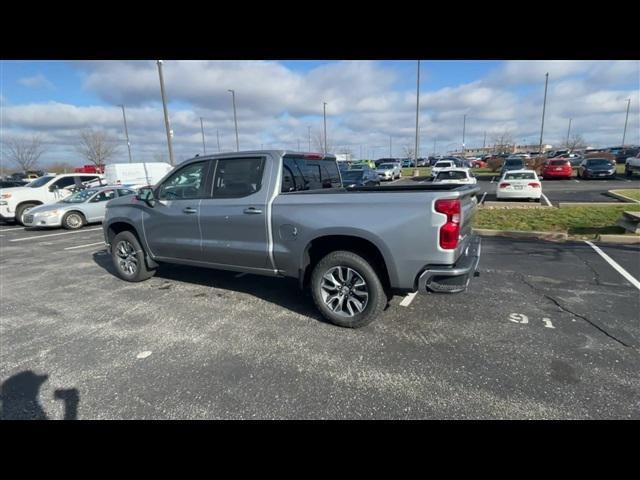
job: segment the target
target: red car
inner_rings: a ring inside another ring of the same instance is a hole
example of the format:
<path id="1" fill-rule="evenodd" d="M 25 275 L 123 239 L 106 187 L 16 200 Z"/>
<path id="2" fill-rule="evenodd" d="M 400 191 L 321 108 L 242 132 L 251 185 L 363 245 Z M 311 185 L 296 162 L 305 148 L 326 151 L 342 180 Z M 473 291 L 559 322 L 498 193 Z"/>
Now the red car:
<path id="1" fill-rule="evenodd" d="M 472 160 L 472 162 L 471 163 L 473 168 L 486 168 L 487 164 L 485 161 L 481 160 Z"/>
<path id="2" fill-rule="evenodd" d="M 573 172 L 571 164 L 568 159 L 550 159 L 544 166 L 542 172 L 542 178 L 546 179 L 555 178 L 570 178 Z"/>

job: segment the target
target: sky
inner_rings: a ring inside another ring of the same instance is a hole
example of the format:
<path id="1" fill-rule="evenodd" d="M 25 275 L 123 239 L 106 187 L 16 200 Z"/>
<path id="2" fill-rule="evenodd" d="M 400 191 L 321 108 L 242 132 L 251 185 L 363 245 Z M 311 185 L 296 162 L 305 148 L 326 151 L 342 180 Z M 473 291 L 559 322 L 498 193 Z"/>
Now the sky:
<path id="1" fill-rule="evenodd" d="M 326 105 L 328 146 L 334 154 L 349 150 L 357 158 L 402 157 L 415 142 L 417 61 L 206 61 L 166 60 L 163 67 L 176 162 L 204 153 L 200 117 L 203 121 L 206 153 L 217 153 L 219 135 L 221 152 L 236 150 L 232 100 L 228 89 L 235 89 L 240 150 L 279 148 L 309 150 L 309 126 L 311 133 L 311 151 L 319 151 L 323 127 L 323 101 Z M 640 144 L 640 61 L 420 61 L 420 156 L 462 148 L 464 115 L 466 148 L 478 147 L 491 144 L 493 139 L 507 131 L 517 143 L 535 144 L 539 142 L 546 72 L 549 76 L 543 143 L 558 145 L 566 138 L 570 118 L 572 134 L 580 134 L 590 147 L 618 146 L 622 140 L 628 98 L 631 102 L 625 143 Z M 46 147 L 41 166 L 61 162 L 76 166 L 86 163 L 75 151 L 80 131 L 86 128 L 106 131 L 120 146 L 112 161 L 128 161 L 121 104 L 125 105 L 133 161 L 169 160 L 156 61 L 90 61 L 0 61 L 0 138 L 40 136 Z M 2 147 L 2 166 L 7 163 Z"/>

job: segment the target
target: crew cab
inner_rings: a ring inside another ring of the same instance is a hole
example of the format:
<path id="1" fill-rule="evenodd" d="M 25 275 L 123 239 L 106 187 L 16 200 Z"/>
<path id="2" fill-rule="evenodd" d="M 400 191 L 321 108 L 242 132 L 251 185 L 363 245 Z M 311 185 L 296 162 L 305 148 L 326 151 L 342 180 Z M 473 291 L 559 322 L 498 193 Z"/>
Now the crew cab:
<path id="1" fill-rule="evenodd" d="M 11 222 L 16 221 L 22 224 L 22 216 L 31 209 L 39 205 L 54 203 L 66 197 L 85 184 L 103 177 L 98 174 L 62 174 L 60 175 L 46 175 L 36 179 L 24 186 L 0 189 L 0 219 Z"/>
<path id="2" fill-rule="evenodd" d="M 474 185 L 425 184 L 343 188 L 335 156 L 276 150 L 227 153 L 198 157 L 185 161 L 154 186 L 140 189 L 138 195 L 111 200 L 107 205 L 103 231 L 117 275 L 125 281 L 136 282 L 150 278 L 161 263 L 166 262 L 270 276 L 296 278 L 301 288 L 310 288 L 314 302 L 323 316 L 336 325 L 354 328 L 368 324 L 380 314 L 393 294 L 412 292 L 460 292 L 465 290 L 477 267 L 480 255 L 480 240 L 473 236 L 471 226 L 477 203 L 475 197 L 480 189 Z"/>

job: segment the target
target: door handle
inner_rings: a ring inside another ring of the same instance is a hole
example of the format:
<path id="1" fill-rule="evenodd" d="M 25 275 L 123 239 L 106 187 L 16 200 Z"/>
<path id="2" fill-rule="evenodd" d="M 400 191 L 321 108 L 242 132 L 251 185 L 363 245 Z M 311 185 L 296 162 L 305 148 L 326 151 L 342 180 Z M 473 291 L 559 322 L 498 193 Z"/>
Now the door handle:
<path id="1" fill-rule="evenodd" d="M 262 212 L 262 210 L 261 209 L 257 209 L 254 207 L 249 207 L 245 209 L 244 208 L 243 213 L 248 214 L 261 214 Z"/>
<path id="2" fill-rule="evenodd" d="M 183 213 L 190 214 L 197 213 L 197 209 L 196 209 L 192 207 L 187 207 L 183 209 Z"/>

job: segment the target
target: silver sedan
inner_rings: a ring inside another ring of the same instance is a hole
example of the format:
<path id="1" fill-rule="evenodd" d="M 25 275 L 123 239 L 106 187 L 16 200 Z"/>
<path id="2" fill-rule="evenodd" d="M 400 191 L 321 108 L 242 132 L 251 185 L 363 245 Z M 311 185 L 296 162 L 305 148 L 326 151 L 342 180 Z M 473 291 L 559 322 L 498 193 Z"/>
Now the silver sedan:
<path id="1" fill-rule="evenodd" d="M 89 223 L 102 222 L 105 215 L 105 208 L 108 201 L 117 197 L 135 194 L 136 190 L 120 187 L 101 187 L 97 188 L 91 188 L 79 191 L 60 201 L 52 204 L 38 206 L 31 209 L 23 215 L 23 223 L 25 227 L 62 227 L 72 230 L 78 229 Z"/>

